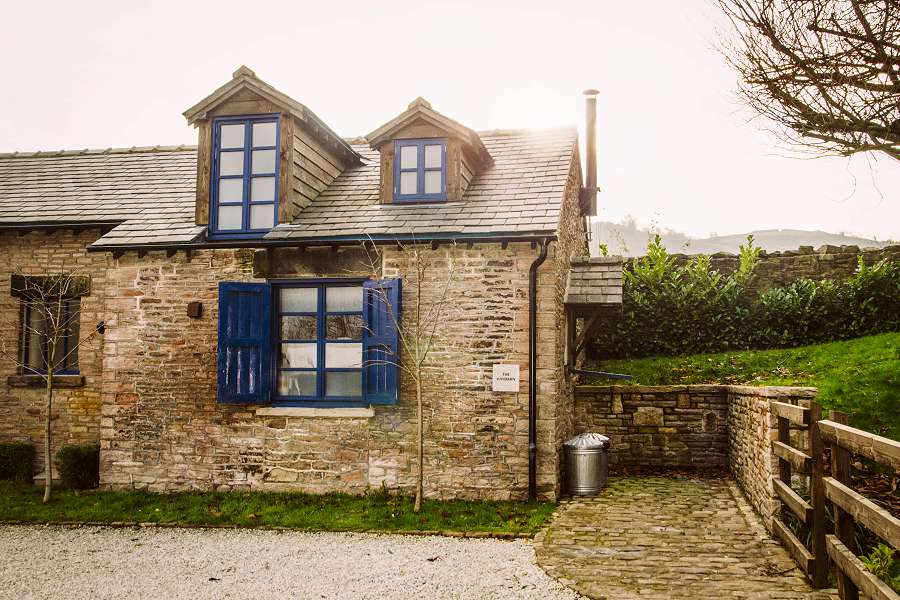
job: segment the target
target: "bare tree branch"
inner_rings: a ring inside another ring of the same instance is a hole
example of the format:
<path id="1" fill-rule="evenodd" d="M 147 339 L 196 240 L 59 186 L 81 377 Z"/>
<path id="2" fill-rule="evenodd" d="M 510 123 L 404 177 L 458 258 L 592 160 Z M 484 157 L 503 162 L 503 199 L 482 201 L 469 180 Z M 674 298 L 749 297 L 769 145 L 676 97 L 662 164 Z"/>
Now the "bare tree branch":
<path id="1" fill-rule="evenodd" d="M 734 29 L 735 39 L 723 41 L 722 52 L 741 77 L 740 93 L 756 112 L 781 126 L 780 136 L 794 147 L 820 155 L 827 154 L 846 156 L 862 152 L 880 152 L 900 161 L 900 3 L 894 0 L 717 0 Z"/>

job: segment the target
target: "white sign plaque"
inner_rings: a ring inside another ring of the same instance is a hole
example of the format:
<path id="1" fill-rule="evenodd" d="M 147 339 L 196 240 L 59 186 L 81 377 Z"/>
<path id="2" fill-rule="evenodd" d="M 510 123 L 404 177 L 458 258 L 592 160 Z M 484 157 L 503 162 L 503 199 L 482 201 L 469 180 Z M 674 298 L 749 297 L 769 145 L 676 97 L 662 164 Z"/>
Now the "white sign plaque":
<path id="1" fill-rule="evenodd" d="M 495 392 L 519 392 L 520 387 L 519 364 L 494 364 L 493 369 L 492 390 Z"/>

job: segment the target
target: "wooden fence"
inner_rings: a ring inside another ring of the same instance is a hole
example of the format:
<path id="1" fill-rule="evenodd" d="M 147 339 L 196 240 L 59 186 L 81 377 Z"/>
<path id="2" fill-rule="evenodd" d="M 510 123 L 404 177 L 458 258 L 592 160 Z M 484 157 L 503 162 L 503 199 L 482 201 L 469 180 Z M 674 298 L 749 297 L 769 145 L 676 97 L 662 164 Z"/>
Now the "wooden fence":
<path id="1" fill-rule="evenodd" d="M 873 600 L 900 600 L 900 596 L 885 583 L 871 573 L 853 552 L 856 524 L 862 525 L 894 549 L 900 549 L 900 520 L 851 488 L 850 471 L 851 454 L 858 455 L 900 471 L 900 443 L 847 425 L 846 415 L 832 411 L 829 420 L 821 420 L 821 406 L 813 400 L 808 407 L 772 401 L 769 409 L 777 417 L 778 439 L 772 442 L 772 451 L 778 460 L 778 475 L 773 481 L 773 488 L 782 505 L 781 516 L 774 519 L 772 528 L 815 587 L 827 587 L 830 568 L 835 573 L 840 599 L 857 600 L 861 592 Z M 794 473 L 809 475 L 809 502 L 800 496 L 790 484 Z M 787 524 L 790 512 L 810 530 L 809 546 L 798 538 Z M 803 432 L 797 437 L 804 438 L 808 447 L 803 449 L 792 446 L 791 431 Z M 826 501 L 832 504 L 833 532 L 826 518 Z M 825 477 L 826 447 L 831 458 L 831 476 Z"/>

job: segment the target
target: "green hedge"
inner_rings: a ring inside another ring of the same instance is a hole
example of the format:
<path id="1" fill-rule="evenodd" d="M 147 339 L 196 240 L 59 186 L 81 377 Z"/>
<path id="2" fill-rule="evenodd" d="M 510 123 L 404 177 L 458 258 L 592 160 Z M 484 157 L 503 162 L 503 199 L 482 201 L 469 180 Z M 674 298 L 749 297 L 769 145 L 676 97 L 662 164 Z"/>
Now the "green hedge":
<path id="1" fill-rule="evenodd" d="M 95 444 L 85 444 L 83 445 L 70 445 L 62 447 L 57 455 L 57 468 L 59 472 L 61 482 L 64 487 L 76 489 L 89 489 L 99 487 L 99 446 Z"/>
<path id="2" fill-rule="evenodd" d="M 636 260 L 624 273 L 622 318 L 613 329 L 601 332 L 593 343 L 593 355 L 598 358 L 629 358 L 709 353 L 737 350 L 792 347 L 900 330 L 900 263 L 882 260 L 869 268 L 861 262 L 856 273 L 843 282 L 802 280 L 758 294 L 752 286 L 754 271 L 759 259 L 759 249 L 753 246 L 752 237 L 741 247 L 740 266 L 734 274 L 724 275 L 711 269 L 709 257 L 700 256 L 681 266 L 666 251 L 658 237 L 648 244 L 646 256 Z"/>
<path id="3" fill-rule="evenodd" d="M 35 453 L 35 445 L 29 442 L 5 442 L 0 444 L 0 479 L 4 479 L 22 481 L 31 481 L 33 477 L 33 468 Z"/>

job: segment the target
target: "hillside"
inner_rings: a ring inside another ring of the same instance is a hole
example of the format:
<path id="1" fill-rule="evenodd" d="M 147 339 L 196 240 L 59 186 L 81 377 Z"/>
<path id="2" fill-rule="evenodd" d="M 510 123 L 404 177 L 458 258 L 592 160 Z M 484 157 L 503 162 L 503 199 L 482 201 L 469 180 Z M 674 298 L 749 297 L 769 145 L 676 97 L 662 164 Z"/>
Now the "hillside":
<path id="1" fill-rule="evenodd" d="M 745 242 L 748 234 L 752 234 L 756 245 L 770 252 L 796 249 L 800 246 L 811 246 L 815 248 L 824 245 L 855 245 L 861 247 L 882 247 L 892 242 L 825 232 L 790 229 L 777 229 L 759 230 L 738 234 L 695 238 L 679 232 L 664 229 L 658 231 L 668 252 L 672 253 L 711 254 L 718 252 L 737 253 L 739 246 Z M 617 223 L 598 221 L 593 221 L 593 241 L 595 248 L 598 241 L 607 245 L 610 254 L 619 254 L 627 256 L 639 256 L 643 254 L 648 240 L 653 233 L 649 229 L 638 227 L 632 219 Z"/>
<path id="2" fill-rule="evenodd" d="M 633 384 L 660 385 L 715 383 L 732 384 L 813 386 L 819 388 L 818 399 L 825 409 L 835 409 L 849 413 L 851 425 L 900 440 L 900 333 L 895 332 L 830 343 L 794 348 L 736 352 L 688 356 L 604 361 L 598 366 L 605 371 L 634 375 Z M 608 380 L 595 380 L 596 384 L 609 384 Z"/>

